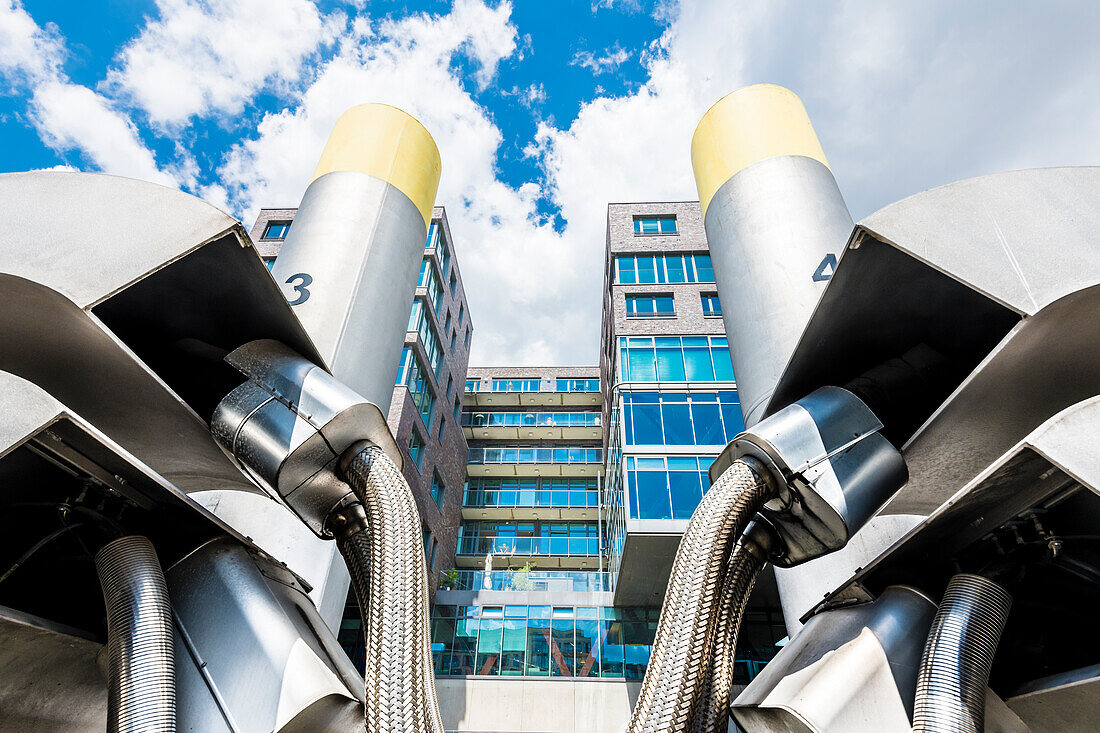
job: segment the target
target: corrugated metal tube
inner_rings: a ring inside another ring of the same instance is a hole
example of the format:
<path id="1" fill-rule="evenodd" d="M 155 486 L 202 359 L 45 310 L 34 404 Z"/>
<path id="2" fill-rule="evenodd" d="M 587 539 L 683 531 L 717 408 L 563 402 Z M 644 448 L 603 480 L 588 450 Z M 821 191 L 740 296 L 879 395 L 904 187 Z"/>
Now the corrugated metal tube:
<path id="1" fill-rule="evenodd" d="M 108 638 L 108 733 L 173 733 L 176 729 L 176 700 L 172 616 L 167 586 L 157 555 L 150 541 L 142 536 L 126 536 L 110 542 L 96 554 L 95 561 L 106 607 Z"/>
<path id="2" fill-rule="evenodd" d="M 994 656 L 1011 607 L 1012 599 L 1008 592 L 998 584 L 980 575 L 958 574 L 950 580 L 932 625 L 921 661 L 915 699 L 913 729 L 916 733 L 983 733 L 986 690 Z"/>

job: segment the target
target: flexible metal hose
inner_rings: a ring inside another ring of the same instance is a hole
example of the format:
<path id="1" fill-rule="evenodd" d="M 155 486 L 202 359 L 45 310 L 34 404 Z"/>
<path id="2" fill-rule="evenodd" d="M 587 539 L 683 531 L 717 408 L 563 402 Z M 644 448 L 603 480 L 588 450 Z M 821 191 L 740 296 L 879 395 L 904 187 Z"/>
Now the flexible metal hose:
<path id="1" fill-rule="evenodd" d="M 170 733 L 176 730 L 176 698 L 172 617 L 167 585 L 156 553 L 149 539 L 138 536 L 126 536 L 110 542 L 96 554 L 95 561 L 106 607 L 108 641 L 108 733 Z"/>
<path id="2" fill-rule="evenodd" d="M 711 643 L 710 669 L 700 696 L 698 708 L 694 716 L 693 733 L 724 733 L 728 726 L 737 639 L 744 612 L 759 574 L 766 564 L 776 540 L 771 529 L 754 521 L 737 542 L 731 554 L 717 610 L 717 617 Z"/>
<path id="3" fill-rule="evenodd" d="M 444 733 L 436 695 L 429 637 L 429 598 L 426 563 L 421 541 L 421 525 L 411 491 L 401 472 L 378 446 L 365 442 L 350 448 L 340 469 L 362 505 L 364 522 L 349 521 L 337 542 L 349 568 L 363 619 L 365 648 L 366 730 L 370 733 L 406 731 L 410 733 Z"/>
<path id="4" fill-rule="evenodd" d="M 718 619 L 719 600 L 733 543 L 762 505 L 777 492 L 764 472 L 754 470 L 751 460 L 737 460 L 719 477 L 698 506 L 681 541 L 673 566 L 647 671 L 627 730 L 631 733 L 681 733 L 691 730 L 694 712 L 698 709 L 701 691 L 708 676 L 713 646 L 708 642 L 713 636 Z M 729 592 L 731 597 L 745 595 L 744 574 Z"/>
<path id="5" fill-rule="evenodd" d="M 932 625 L 921 660 L 914 707 L 913 730 L 917 733 L 982 733 L 984 728 L 985 695 L 994 656 L 1013 601 L 1007 591 L 996 583 L 980 575 L 958 574 L 950 580 Z"/>

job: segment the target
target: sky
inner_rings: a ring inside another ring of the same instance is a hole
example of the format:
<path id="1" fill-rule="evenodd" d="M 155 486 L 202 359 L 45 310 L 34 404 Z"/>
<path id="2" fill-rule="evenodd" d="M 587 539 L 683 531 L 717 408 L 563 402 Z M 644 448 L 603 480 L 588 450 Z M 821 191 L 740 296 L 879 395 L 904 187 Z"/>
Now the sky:
<path id="1" fill-rule="evenodd" d="M 471 365 L 578 365 L 597 364 L 607 203 L 696 200 L 688 148 L 695 125 L 707 108 L 726 92 L 764 81 L 788 87 L 803 99 L 855 220 L 899 198 L 954 180 L 1011 169 L 1100 163 L 1100 2 L 956 2 L 660 0 L 461 0 L 418 3 L 376 0 L 0 0 L 0 172 L 60 167 L 130 176 L 176 187 L 209 201 L 251 226 L 260 207 L 296 206 L 336 117 L 346 108 L 369 100 L 397 105 L 420 119 L 436 139 L 444 165 L 436 204 L 446 206 L 474 325 Z"/>

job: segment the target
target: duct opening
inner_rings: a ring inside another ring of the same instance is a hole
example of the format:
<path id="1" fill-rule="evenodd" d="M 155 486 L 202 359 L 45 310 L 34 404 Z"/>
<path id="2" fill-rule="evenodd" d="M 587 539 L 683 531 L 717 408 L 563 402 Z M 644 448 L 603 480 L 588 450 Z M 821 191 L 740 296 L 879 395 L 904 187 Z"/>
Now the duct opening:
<path id="1" fill-rule="evenodd" d="M 123 534 L 139 532 L 156 541 L 162 560 L 172 561 L 218 533 L 217 525 L 210 524 L 138 469 L 68 420 L 60 420 L 36 433 L 0 459 L 0 576 L 10 572 L 0 584 L 0 605 L 79 630 L 93 638 L 104 639 L 103 604 L 93 557 L 99 548 Z"/>
<path id="2" fill-rule="evenodd" d="M 243 246 L 234 232 L 206 244 L 101 302 L 91 310 L 201 417 L 208 421 L 219 401 L 240 382 L 238 373 L 224 361 L 225 355 L 245 343 L 266 338 L 278 339 L 317 364 L 323 363 L 254 249 Z"/>
<path id="3" fill-rule="evenodd" d="M 769 415 L 823 385 L 846 385 L 864 399 L 884 424 L 883 434 L 899 448 L 1021 319 L 1019 314 L 890 244 L 857 229 L 858 245 L 847 250 L 804 332 L 764 414 Z"/>

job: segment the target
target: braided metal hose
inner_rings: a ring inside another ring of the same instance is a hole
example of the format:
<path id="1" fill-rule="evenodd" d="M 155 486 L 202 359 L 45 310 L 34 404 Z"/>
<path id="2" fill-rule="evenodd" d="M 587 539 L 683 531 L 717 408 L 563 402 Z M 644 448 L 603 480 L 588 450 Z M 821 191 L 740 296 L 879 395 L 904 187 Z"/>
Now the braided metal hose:
<path id="1" fill-rule="evenodd" d="M 775 536 L 771 529 L 754 521 L 738 540 L 731 554 L 719 601 L 714 632 L 710 640 L 710 669 L 700 696 L 698 708 L 694 716 L 693 733 L 723 733 L 728 729 L 729 714 L 737 639 L 744 612 L 759 574 L 767 563 L 769 555 L 775 543 Z"/>
<path id="2" fill-rule="evenodd" d="M 718 618 L 719 599 L 733 542 L 764 503 L 774 496 L 776 488 L 763 470 L 755 471 L 755 461 L 744 459 L 734 462 L 716 481 L 695 510 L 680 544 L 673 566 L 647 671 L 627 729 L 628 733 L 683 733 L 690 730 L 709 671 L 713 646 L 707 641 L 713 638 Z M 741 581 L 729 590 L 731 596 L 747 595 Z"/>
<path id="3" fill-rule="evenodd" d="M 106 544 L 94 557 L 106 607 L 108 664 L 108 733 L 171 733 L 176 730 L 176 698 L 172 614 L 166 582 L 152 543 L 143 536 L 125 536 Z"/>
<path id="4" fill-rule="evenodd" d="M 958 574 L 950 580 L 932 625 L 921 660 L 915 697 L 913 729 L 915 733 L 982 733 L 984 729 L 985 695 L 993 660 L 1013 600 L 1008 592 L 998 584 L 980 575 Z"/>
<path id="5" fill-rule="evenodd" d="M 347 522 L 336 542 L 349 568 L 362 615 L 366 655 L 366 730 L 370 733 L 444 733 L 436 695 L 429 636 L 429 598 L 426 563 L 421 542 L 421 524 L 412 494 L 401 472 L 378 446 L 364 442 L 350 448 L 341 464 L 343 475 L 362 505 L 361 521 L 354 520 L 355 507 L 341 513 Z"/>

